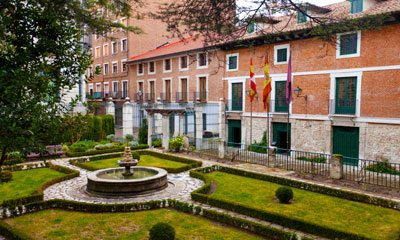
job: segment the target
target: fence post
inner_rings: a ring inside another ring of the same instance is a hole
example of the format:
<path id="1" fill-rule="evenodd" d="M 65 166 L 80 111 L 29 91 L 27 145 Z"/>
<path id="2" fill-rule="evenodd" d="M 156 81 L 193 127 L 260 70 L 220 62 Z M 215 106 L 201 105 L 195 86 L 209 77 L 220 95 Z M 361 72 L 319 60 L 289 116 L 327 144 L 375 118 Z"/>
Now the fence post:
<path id="1" fill-rule="evenodd" d="M 113 102 L 111 97 L 109 98 L 108 98 L 106 103 L 105 106 L 106 115 L 113 115 L 115 120 L 115 106 Z"/>
<path id="2" fill-rule="evenodd" d="M 224 154 L 226 154 L 225 151 L 226 147 L 225 149 L 225 144 L 226 144 L 224 140 L 220 139 L 219 141 L 218 139 L 218 154 L 219 158 L 224 159 L 226 155 Z"/>
<path id="3" fill-rule="evenodd" d="M 162 131 L 163 135 L 162 140 L 162 144 L 165 150 L 168 151 L 169 149 L 170 134 L 169 131 L 169 113 L 164 113 L 166 114 L 162 114 Z"/>
<path id="4" fill-rule="evenodd" d="M 330 167 L 330 177 L 333 179 L 342 179 L 343 177 L 343 157 L 342 155 L 334 154 L 331 159 L 330 162 L 331 166 Z"/>
<path id="5" fill-rule="evenodd" d="M 201 103 L 197 103 L 196 101 L 194 109 L 195 111 L 195 124 L 196 122 L 195 131 L 195 135 L 196 149 L 202 149 L 201 144 L 202 144 L 203 134 L 203 106 Z"/>
<path id="6" fill-rule="evenodd" d="M 272 162 L 273 163 L 272 167 L 276 167 L 276 147 L 274 147 L 270 146 L 268 150 L 269 159 L 268 162 L 267 166 L 269 167 L 270 166 L 269 162 Z"/>

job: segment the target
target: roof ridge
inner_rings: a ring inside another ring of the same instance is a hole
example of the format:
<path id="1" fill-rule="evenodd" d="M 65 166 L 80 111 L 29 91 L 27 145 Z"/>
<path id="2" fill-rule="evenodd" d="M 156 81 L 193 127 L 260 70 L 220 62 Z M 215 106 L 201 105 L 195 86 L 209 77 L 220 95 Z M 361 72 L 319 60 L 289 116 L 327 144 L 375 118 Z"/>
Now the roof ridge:
<path id="1" fill-rule="evenodd" d="M 192 37 L 189 37 L 185 39 L 183 39 L 179 41 L 169 44 L 159 48 L 154 49 L 145 53 L 135 56 L 129 59 L 129 61 L 131 61 L 137 58 L 141 57 L 159 50 L 164 49 L 177 44 L 183 42 L 190 40 L 193 38 L 194 38 L 194 36 L 190 36 Z"/>

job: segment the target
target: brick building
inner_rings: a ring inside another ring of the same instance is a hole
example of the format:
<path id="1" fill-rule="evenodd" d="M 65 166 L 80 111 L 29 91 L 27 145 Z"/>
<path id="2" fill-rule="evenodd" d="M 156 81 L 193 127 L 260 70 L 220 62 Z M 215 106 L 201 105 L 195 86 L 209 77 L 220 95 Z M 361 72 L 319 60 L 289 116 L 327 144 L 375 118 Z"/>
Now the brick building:
<path id="1" fill-rule="evenodd" d="M 261 37 L 257 37 L 257 32 L 245 37 L 256 43 L 254 48 L 225 48 L 226 62 L 237 62 L 227 66 L 224 80 L 224 98 L 229 99 L 227 140 L 233 142 L 250 144 L 250 99 L 244 95 L 249 85 L 249 63 L 252 55 L 256 75 L 258 96 L 253 104 L 253 140 L 259 141 L 267 127 L 267 113 L 263 109 L 262 96 L 264 71 L 264 56 L 267 55 L 272 82 L 272 91 L 270 95 L 270 141 L 275 142 L 278 147 L 306 151 L 326 153 L 339 153 L 349 157 L 375 159 L 383 157 L 395 162 L 400 162 L 400 46 L 400 24 L 398 24 L 400 5 L 399 1 L 352 0 L 326 6 L 324 11 L 326 16 L 344 19 L 361 19 L 366 16 L 389 12 L 393 17 L 387 25 L 378 30 L 368 30 L 340 33 L 336 34 L 336 41 L 330 42 L 307 37 L 307 30 L 311 25 L 306 17 L 299 13 L 285 29 L 289 38 L 279 37 L 279 33 L 270 26 L 261 26 L 272 34 L 276 34 L 275 42 L 268 44 L 264 44 Z M 289 55 L 292 59 L 293 89 L 299 87 L 302 91 L 298 98 L 294 93 L 292 104 L 287 105 L 285 101 L 285 92 Z M 282 17 L 280 22 L 274 25 L 274 29 L 279 29 L 288 22 Z M 321 15 L 323 13 L 308 11 L 308 13 Z M 287 124 L 287 115 L 289 111 L 289 128 Z M 289 135 L 289 147 L 285 144 Z"/>

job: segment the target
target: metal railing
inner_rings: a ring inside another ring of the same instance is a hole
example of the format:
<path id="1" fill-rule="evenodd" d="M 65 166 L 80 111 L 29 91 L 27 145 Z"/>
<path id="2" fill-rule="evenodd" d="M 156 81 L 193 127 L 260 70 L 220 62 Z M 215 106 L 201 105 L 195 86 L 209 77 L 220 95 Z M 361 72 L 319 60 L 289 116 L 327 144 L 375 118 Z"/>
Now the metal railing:
<path id="1" fill-rule="evenodd" d="M 243 100 L 241 99 L 236 100 L 228 99 L 225 104 L 226 104 L 226 110 L 229 111 L 243 111 Z"/>
<path id="2" fill-rule="evenodd" d="M 172 101 L 172 97 L 171 93 L 160 93 L 160 98 L 163 103 L 168 103 Z"/>
<path id="3" fill-rule="evenodd" d="M 86 94 L 86 98 L 101 99 L 102 97 L 102 92 L 91 92 L 93 93 L 88 93 Z"/>
<path id="4" fill-rule="evenodd" d="M 156 101 L 155 94 L 156 93 L 150 94 L 152 93 L 145 93 L 144 96 L 145 101 L 151 103 Z"/>
<path id="5" fill-rule="evenodd" d="M 207 102 L 208 94 L 208 92 L 193 92 L 193 99 L 192 97 L 193 102 Z"/>
<path id="6" fill-rule="evenodd" d="M 184 103 L 188 102 L 189 99 L 188 94 L 187 92 L 176 92 L 176 96 L 175 101 L 180 103 Z"/>
<path id="7" fill-rule="evenodd" d="M 137 103 L 142 103 L 144 99 L 143 93 L 142 95 L 140 95 L 137 93 L 135 94 L 134 95 L 134 101 Z"/>
<path id="8" fill-rule="evenodd" d="M 343 175 L 344 179 L 349 180 L 355 181 L 361 183 L 384 186 L 394 188 L 400 188 L 400 164 L 396 163 L 390 163 L 386 161 L 382 161 L 359 159 L 355 158 L 343 157 Z"/>
<path id="9" fill-rule="evenodd" d="M 188 137 L 190 145 L 195 147 L 194 150 L 194 151 L 202 154 L 207 155 L 218 157 L 219 155 L 219 140 L 217 139 L 204 139 L 198 138 Z"/>
<path id="10" fill-rule="evenodd" d="M 268 165 L 268 149 L 267 147 L 250 145 L 245 144 L 228 142 L 225 147 L 225 155 L 230 159 L 233 161 L 240 161 L 254 164 L 267 165 Z"/>

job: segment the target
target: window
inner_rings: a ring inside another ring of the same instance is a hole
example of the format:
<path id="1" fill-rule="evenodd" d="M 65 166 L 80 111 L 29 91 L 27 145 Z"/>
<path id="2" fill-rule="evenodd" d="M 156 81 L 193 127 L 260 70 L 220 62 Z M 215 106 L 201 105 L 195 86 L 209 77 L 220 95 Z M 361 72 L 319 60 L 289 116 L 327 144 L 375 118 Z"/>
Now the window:
<path id="1" fill-rule="evenodd" d="M 238 70 L 238 58 L 239 54 L 235 53 L 237 54 L 231 54 L 227 55 L 227 71 L 234 71 Z"/>
<path id="2" fill-rule="evenodd" d="M 143 95 L 144 91 L 144 86 L 143 82 L 138 82 L 138 92 L 141 91 Z"/>
<path id="3" fill-rule="evenodd" d="M 118 97 L 119 86 L 119 82 L 115 81 L 114 83 L 113 81 L 112 90 L 113 90 L 112 93 L 112 98 L 118 98 L 119 96 Z"/>
<path id="4" fill-rule="evenodd" d="M 164 72 L 170 72 L 172 71 L 171 64 L 171 59 L 165 59 L 164 62 Z"/>
<path id="5" fill-rule="evenodd" d="M 299 11 L 297 11 L 298 15 L 297 22 L 299 24 L 307 22 L 307 17 L 303 12 Z M 307 9 L 306 9 L 304 10 L 303 10 L 307 15 Z"/>
<path id="6" fill-rule="evenodd" d="M 106 63 L 104 65 L 104 73 L 102 74 L 107 75 L 109 72 L 109 65 L 110 64 Z"/>
<path id="7" fill-rule="evenodd" d="M 171 80 L 169 79 L 167 80 L 165 80 L 165 91 L 163 100 L 167 102 L 170 102 L 171 100 Z"/>
<path id="8" fill-rule="evenodd" d="M 187 84 L 187 78 L 181 78 L 180 81 L 181 93 L 179 95 L 179 101 L 183 102 L 187 102 L 188 101 L 187 90 L 188 85 Z"/>
<path id="9" fill-rule="evenodd" d="M 149 62 L 148 65 L 148 73 L 150 74 L 154 74 L 155 72 L 155 62 L 153 61 L 154 62 Z"/>
<path id="10" fill-rule="evenodd" d="M 127 39 L 125 38 L 126 39 L 122 39 L 121 42 L 121 52 L 127 51 Z"/>
<path id="11" fill-rule="evenodd" d="M 232 83 L 232 106 L 231 110 L 236 111 L 242 111 L 243 99 L 243 83 Z"/>
<path id="12" fill-rule="evenodd" d="M 286 81 L 279 81 L 275 82 L 275 90 L 276 88 L 275 95 L 275 112 L 288 112 L 289 108 L 288 109 L 288 105 L 286 102 Z"/>
<path id="13" fill-rule="evenodd" d="M 104 95 L 105 97 L 109 97 L 109 83 L 107 82 L 105 83 L 104 84 Z"/>
<path id="14" fill-rule="evenodd" d="M 206 131 L 207 129 L 207 117 L 206 113 L 204 113 L 202 114 L 203 126 L 203 131 Z"/>
<path id="15" fill-rule="evenodd" d="M 143 68 L 143 64 L 141 63 L 139 64 L 137 64 L 137 75 L 143 75 L 144 73 Z"/>
<path id="16" fill-rule="evenodd" d="M 98 63 L 95 67 L 95 73 L 96 75 L 101 74 L 101 65 L 99 64 Z"/>
<path id="17" fill-rule="evenodd" d="M 153 102 L 154 102 L 155 98 L 155 83 L 154 81 L 150 81 L 150 85 L 149 92 L 150 90 L 149 94 L 150 94 L 149 100 Z"/>
<path id="18" fill-rule="evenodd" d="M 103 45 L 103 56 L 108 56 L 109 54 L 108 48 L 108 44 L 104 44 L 106 45 Z"/>
<path id="19" fill-rule="evenodd" d="M 255 31 L 255 22 L 251 22 L 250 24 L 249 22 L 248 29 L 247 30 L 249 34 L 256 32 Z"/>
<path id="20" fill-rule="evenodd" d="M 126 27 L 127 27 L 127 19 L 126 18 L 122 18 L 121 20 L 121 24 Z M 122 28 L 121 30 L 123 30 Z"/>
<path id="21" fill-rule="evenodd" d="M 100 57 L 100 46 L 99 46 L 95 48 L 95 58 L 96 58 Z"/>
<path id="22" fill-rule="evenodd" d="M 359 32 L 338 34 L 337 37 L 337 58 L 341 58 L 358 57 L 360 56 L 361 40 L 361 31 L 357 31 Z"/>
<path id="23" fill-rule="evenodd" d="M 111 48 L 112 54 L 114 54 L 118 52 L 117 49 L 117 42 L 112 42 L 111 44 Z"/>
<path id="24" fill-rule="evenodd" d="M 351 12 L 352 14 L 362 12 L 363 10 L 363 0 L 351 0 Z"/>
<path id="25" fill-rule="evenodd" d="M 187 70 L 188 68 L 188 56 L 181 56 L 179 59 L 180 62 L 179 65 L 181 71 L 183 70 Z"/>
<path id="26" fill-rule="evenodd" d="M 200 101 L 204 102 L 207 101 L 207 78 L 205 77 L 199 77 L 199 88 L 200 86 L 199 97 Z"/>
<path id="27" fill-rule="evenodd" d="M 89 77 L 93 77 L 93 68 L 91 65 L 88 70 L 88 75 Z"/>
<path id="28" fill-rule="evenodd" d="M 122 72 L 127 72 L 128 70 L 128 68 L 126 62 L 128 60 L 124 59 L 122 60 L 121 61 L 121 66 Z"/>
<path id="29" fill-rule="evenodd" d="M 288 44 L 283 44 L 285 45 L 280 45 L 274 46 L 274 64 L 276 65 L 283 64 L 287 64 L 288 62 L 290 51 L 290 45 Z"/>
<path id="30" fill-rule="evenodd" d="M 118 62 L 113 62 L 112 65 L 112 73 L 117 73 L 118 71 Z"/>
<path id="31" fill-rule="evenodd" d="M 200 53 L 199 55 L 198 53 L 197 62 L 197 68 L 207 68 L 208 64 L 208 59 L 207 61 L 208 54 L 206 53 Z"/>
<path id="32" fill-rule="evenodd" d="M 122 96 L 120 96 L 124 98 L 128 97 L 128 82 L 127 80 L 123 80 L 122 83 Z"/>
<path id="33" fill-rule="evenodd" d="M 335 110 L 335 114 L 352 114 L 352 115 L 356 113 L 356 94 L 357 78 L 355 77 L 350 77 L 346 78 L 337 78 L 336 81 L 336 91 Z"/>
<path id="34" fill-rule="evenodd" d="M 96 92 L 98 96 L 99 99 L 101 96 L 101 83 L 96 83 Z"/>
<path id="35" fill-rule="evenodd" d="M 94 93 L 93 88 L 93 83 L 90 83 L 88 87 L 89 87 L 89 96 L 92 97 L 93 95 L 93 91 Z"/>

